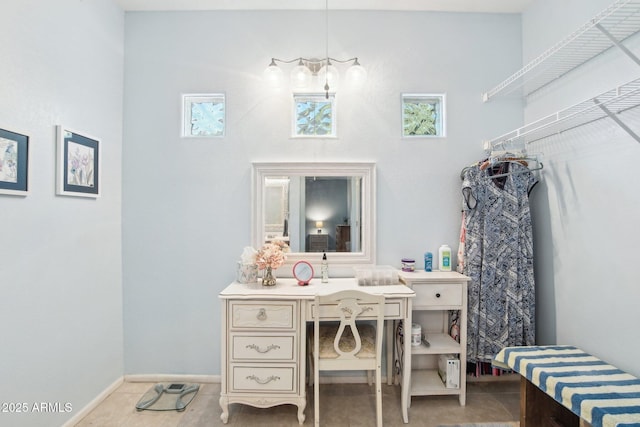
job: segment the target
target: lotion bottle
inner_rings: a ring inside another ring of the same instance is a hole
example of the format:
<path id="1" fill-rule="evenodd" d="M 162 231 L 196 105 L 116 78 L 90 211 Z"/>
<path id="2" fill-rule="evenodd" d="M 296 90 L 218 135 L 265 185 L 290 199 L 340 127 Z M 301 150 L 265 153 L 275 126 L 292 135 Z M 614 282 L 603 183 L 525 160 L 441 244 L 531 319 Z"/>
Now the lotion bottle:
<path id="1" fill-rule="evenodd" d="M 442 245 L 439 249 L 439 271 L 451 271 L 451 248 L 447 245 Z"/>
<path id="2" fill-rule="evenodd" d="M 326 253 L 323 253 L 323 255 L 321 263 L 321 283 L 328 283 L 328 263 Z"/>

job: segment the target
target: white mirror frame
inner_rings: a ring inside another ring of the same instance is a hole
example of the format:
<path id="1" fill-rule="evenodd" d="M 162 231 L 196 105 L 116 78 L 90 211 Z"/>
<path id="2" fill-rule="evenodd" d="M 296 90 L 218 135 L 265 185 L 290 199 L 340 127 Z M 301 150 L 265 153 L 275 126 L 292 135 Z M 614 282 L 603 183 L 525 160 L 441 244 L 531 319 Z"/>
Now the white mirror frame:
<path id="1" fill-rule="evenodd" d="M 252 218 L 251 241 L 253 246 L 258 250 L 264 243 L 265 230 L 264 221 L 265 202 L 263 198 L 265 178 L 270 177 L 295 176 L 322 176 L 333 177 L 337 176 L 362 177 L 362 194 L 361 207 L 362 211 L 361 226 L 361 252 L 333 252 L 327 253 L 330 266 L 337 265 L 345 267 L 367 265 L 374 265 L 376 261 L 376 185 L 375 162 L 351 162 L 347 163 L 335 162 L 316 163 L 308 162 L 253 162 L 252 167 Z M 296 262 L 303 260 L 319 265 L 322 258 L 322 252 L 311 252 L 299 253 L 289 252 L 285 264 L 289 271 Z"/>

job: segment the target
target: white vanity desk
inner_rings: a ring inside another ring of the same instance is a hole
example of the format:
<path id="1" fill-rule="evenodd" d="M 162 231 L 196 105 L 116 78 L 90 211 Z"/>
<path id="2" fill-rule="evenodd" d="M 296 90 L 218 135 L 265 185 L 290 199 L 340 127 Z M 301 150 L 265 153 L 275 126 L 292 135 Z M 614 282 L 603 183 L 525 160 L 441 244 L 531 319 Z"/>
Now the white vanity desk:
<path id="1" fill-rule="evenodd" d="M 284 404 L 298 405 L 298 423 L 304 424 L 306 401 L 306 323 L 314 320 L 312 306 L 316 294 L 328 294 L 347 289 L 357 289 L 375 294 L 385 294 L 385 320 L 404 320 L 404 324 L 411 324 L 411 300 L 416 294 L 410 287 L 401 284 L 386 286 L 358 286 L 355 278 L 329 279 L 329 283 L 320 283 L 320 278 L 314 278 L 308 286 L 299 286 L 295 279 L 279 279 L 275 287 L 263 287 L 260 283 L 250 284 L 232 283 L 220 293 L 222 305 L 221 374 L 221 394 L 219 403 L 222 409 L 221 420 L 226 424 L 229 415 L 228 404 L 240 403 L 263 408 Z M 387 345 L 387 382 L 391 385 L 393 368 L 392 345 Z M 407 402 L 409 375 L 402 375 L 402 402 Z M 386 339 L 388 344 L 393 343 L 393 322 L 387 322 Z M 404 356 L 409 358 L 403 366 L 410 364 L 410 340 L 405 340 Z M 331 318 L 331 307 L 321 311 L 322 317 Z M 407 404 L 402 407 L 403 420 L 407 423 Z"/>

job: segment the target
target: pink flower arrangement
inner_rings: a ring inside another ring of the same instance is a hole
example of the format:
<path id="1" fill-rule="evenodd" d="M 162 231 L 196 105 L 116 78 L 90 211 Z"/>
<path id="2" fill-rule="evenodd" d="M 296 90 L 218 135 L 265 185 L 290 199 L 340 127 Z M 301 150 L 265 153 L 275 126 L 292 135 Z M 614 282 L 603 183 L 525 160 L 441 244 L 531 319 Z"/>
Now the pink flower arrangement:
<path id="1" fill-rule="evenodd" d="M 259 269 L 264 269 L 269 267 L 273 269 L 276 269 L 283 265 L 283 264 L 286 259 L 286 254 L 289 250 L 289 247 L 286 242 L 280 240 L 276 240 L 262 246 L 258 251 L 256 257 L 256 263 Z"/>

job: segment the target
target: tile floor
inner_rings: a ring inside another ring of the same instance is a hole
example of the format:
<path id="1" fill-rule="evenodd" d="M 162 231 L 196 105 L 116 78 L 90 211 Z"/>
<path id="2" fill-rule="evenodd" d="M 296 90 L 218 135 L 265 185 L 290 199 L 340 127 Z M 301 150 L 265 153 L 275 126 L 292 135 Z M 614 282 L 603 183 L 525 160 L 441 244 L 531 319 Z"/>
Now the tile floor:
<path id="1" fill-rule="evenodd" d="M 120 427 L 152 426 L 157 427 L 180 427 L 221 426 L 219 400 L 220 384 L 204 384 L 184 412 L 168 411 L 136 411 L 135 404 L 155 383 L 144 383 L 126 382 L 75 426 Z M 466 407 L 459 406 L 457 396 L 414 397 L 409 412 L 409 426 L 433 427 L 466 422 L 496 422 L 517 421 L 519 417 L 519 382 L 517 378 L 510 381 L 468 382 Z M 375 399 L 372 387 L 365 384 L 322 384 L 320 397 L 321 413 L 321 425 L 336 427 L 367 427 L 375 425 Z M 238 427 L 256 426 L 265 427 L 297 426 L 297 408 L 289 404 L 266 409 L 259 409 L 234 403 L 230 407 L 229 426 Z M 400 387 L 383 385 L 383 410 L 385 426 L 407 426 L 402 421 L 400 406 Z M 313 425 L 313 388 L 306 391 L 311 398 L 305 411 L 306 417 L 305 425 Z"/>

